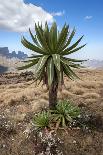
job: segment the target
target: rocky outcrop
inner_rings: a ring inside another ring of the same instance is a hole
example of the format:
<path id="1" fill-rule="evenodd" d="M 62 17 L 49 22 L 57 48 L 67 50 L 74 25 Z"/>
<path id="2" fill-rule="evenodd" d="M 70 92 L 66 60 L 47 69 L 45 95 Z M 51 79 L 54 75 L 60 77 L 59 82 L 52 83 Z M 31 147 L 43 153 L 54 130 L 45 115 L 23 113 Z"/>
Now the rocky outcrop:
<path id="1" fill-rule="evenodd" d="M 10 54 L 8 47 L 0 47 L 0 54 L 1 56 L 5 56 L 7 58 L 14 58 L 23 59 L 27 58 L 28 55 L 21 51 L 17 51 L 19 52 L 17 53 L 14 51 L 13 50 Z"/>

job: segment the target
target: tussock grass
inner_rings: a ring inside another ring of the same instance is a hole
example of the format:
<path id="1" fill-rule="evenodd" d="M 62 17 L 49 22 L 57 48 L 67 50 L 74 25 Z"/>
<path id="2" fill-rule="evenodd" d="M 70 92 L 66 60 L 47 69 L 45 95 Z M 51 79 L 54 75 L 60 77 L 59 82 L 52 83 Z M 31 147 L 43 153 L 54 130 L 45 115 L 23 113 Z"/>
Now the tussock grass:
<path id="1" fill-rule="evenodd" d="M 100 95 L 98 93 L 94 93 L 90 92 L 92 93 L 87 93 L 83 94 L 83 96 L 82 97 L 86 99 L 87 99 L 90 98 L 88 99 L 92 98 L 96 99 L 100 98 Z"/>
<path id="2" fill-rule="evenodd" d="M 18 111 L 20 114 L 20 109 L 23 109 L 24 113 L 29 112 L 27 111 L 32 111 L 32 112 L 39 109 L 40 108 L 44 108 L 42 107 L 48 106 L 48 91 L 46 87 L 41 85 L 43 84 L 42 83 L 38 86 L 37 87 L 36 83 L 32 83 L 32 81 L 27 82 L 23 81 L 22 83 L 0 85 L 0 107 L 5 106 L 3 105 L 8 106 L 21 105 L 22 103 L 22 106 L 20 107 L 18 106 Z M 65 85 L 63 88 L 63 90 L 58 92 L 58 99 L 67 99 L 73 100 L 76 104 L 83 103 L 88 104 L 92 104 L 96 103 L 101 99 L 103 98 L 102 92 L 103 88 L 103 72 L 101 69 L 100 71 L 96 70 L 80 70 L 78 73 L 82 80 L 71 81 L 70 79 L 65 78 Z M 26 98 L 26 101 L 23 101 L 23 98 Z M 28 107 L 27 105 L 28 103 Z"/>

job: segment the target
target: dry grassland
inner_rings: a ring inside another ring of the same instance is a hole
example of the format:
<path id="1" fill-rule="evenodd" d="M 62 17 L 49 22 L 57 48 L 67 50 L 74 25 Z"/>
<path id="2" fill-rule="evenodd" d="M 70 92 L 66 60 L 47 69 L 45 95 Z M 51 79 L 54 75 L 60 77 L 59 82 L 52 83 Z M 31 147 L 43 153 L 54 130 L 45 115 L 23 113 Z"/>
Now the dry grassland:
<path id="1" fill-rule="evenodd" d="M 63 88 L 61 92 L 59 90 L 58 95 L 58 99 L 68 99 L 73 100 L 75 104 L 85 104 L 91 107 L 97 103 L 97 106 L 100 106 L 100 103 L 103 99 L 103 93 L 102 95 L 103 89 L 103 71 L 101 70 L 80 70 L 78 73 L 78 74 L 81 79 L 81 80 L 72 81 L 68 79 L 65 76 L 65 86 L 63 86 Z M 42 86 L 42 82 L 38 87 L 35 82 L 33 84 L 32 81 L 27 82 L 25 80 L 24 82 L 15 84 L 15 83 L 12 84 L 0 85 L 0 107 L 10 105 L 14 105 L 18 104 L 18 108 L 23 114 L 23 110 L 22 109 L 24 106 L 24 110 L 28 106 L 27 111 L 34 111 L 38 109 L 39 107 L 43 107 L 48 106 L 48 91 L 45 86 Z M 24 99 L 23 103 L 21 105 L 21 103 L 23 99 Z M 25 104 L 25 100 L 26 102 L 28 104 Z M 20 106 L 22 105 L 22 107 L 21 109 Z"/>
<path id="2" fill-rule="evenodd" d="M 6 137 L 5 139 L 2 135 L 3 131 L 1 132 L 0 141 L 0 146 L 5 146 L 4 148 L 2 147 L 0 155 L 34 155 L 33 150 L 34 145 L 31 139 L 27 139 L 26 135 L 24 134 L 24 130 L 25 131 L 29 132 L 29 125 L 34 112 L 35 112 L 41 109 L 41 108 L 48 107 L 48 91 L 44 85 L 43 87 L 41 83 L 38 87 L 35 83 L 31 83 L 34 81 L 25 81 L 25 80 L 19 83 L 13 81 L 13 83 L 9 85 L 9 79 L 7 84 L 1 84 L 0 87 L 0 114 L 4 119 L 4 116 L 16 125 L 16 134 L 12 133 L 8 135 L 6 130 Z M 58 99 L 67 99 L 71 100 L 75 104 L 79 105 L 87 106 L 90 111 L 95 115 L 99 115 L 102 119 L 103 121 L 103 70 L 86 70 L 82 69 L 84 70 L 79 70 L 77 73 L 81 80 L 72 81 L 68 79 L 65 76 L 65 85 L 62 90 L 58 92 Z M 102 155 L 103 153 L 103 134 L 100 132 L 96 132 L 92 134 L 84 134 L 84 135 L 79 131 L 73 132 L 75 131 L 70 131 L 69 136 L 68 134 L 69 139 L 65 139 L 68 136 L 61 136 L 64 137 L 65 145 L 65 150 L 67 149 L 68 150 L 70 155 Z M 8 74 L 8 79 L 14 76 L 17 76 L 14 74 Z M 79 142 L 75 145 L 71 142 L 76 139 Z"/>

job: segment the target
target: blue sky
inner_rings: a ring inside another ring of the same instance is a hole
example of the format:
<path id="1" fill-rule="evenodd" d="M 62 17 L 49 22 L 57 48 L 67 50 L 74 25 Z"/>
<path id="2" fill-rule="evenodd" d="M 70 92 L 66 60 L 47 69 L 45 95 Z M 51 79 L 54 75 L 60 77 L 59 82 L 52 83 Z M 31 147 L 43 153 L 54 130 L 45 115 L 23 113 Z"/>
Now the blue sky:
<path id="1" fill-rule="evenodd" d="M 4 1 L 0 0 L 0 5 L 2 6 L 2 14 L 1 13 L 0 16 L 0 47 L 7 46 L 11 50 L 9 51 L 17 50 L 15 51 L 21 50 L 25 52 L 27 52 L 27 51 L 21 44 L 20 40 L 22 35 L 28 36 L 27 30 L 31 23 L 31 27 L 32 25 L 32 18 L 29 19 L 29 14 L 31 18 L 33 13 L 34 15 L 35 20 L 39 19 L 40 20 L 46 19 L 51 23 L 54 19 L 57 23 L 60 30 L 61 28 L 65 22 L 70 25 L 71 29 L 75 26 L 77 31 L 77 33 L 74 39 L 74 41 L 79 37 L 84 34 L 84 38 L 82 42 L 87 44 L 87 46 L 82 50 L 76 54 L 75 55 L 76 57 L 92 59 L 101 59 L 103 60 L 103 11 L 103 0 L 50 0 L 13 0 L 16 2 L 12 4 L 12 0 L 8 0 L 9 3 L 5 0 Z M 3 13 L 7 11 L 7 14 Z M 21 7 L 22 11 L 19 9 Z M 28 26 L 25 27 L 24 24 Z M 27 9 L 23 11 L 23 9 Z M 12 21 L 14 21 L 13 25 Z M 37 8 L 40 7 L 41 9 Z M 29 4 L 31 3 L 32 5 Z M 19 7 L 16 6 L 18 5 Z M 26 28 L 26 33 L 25 31 Z"/>

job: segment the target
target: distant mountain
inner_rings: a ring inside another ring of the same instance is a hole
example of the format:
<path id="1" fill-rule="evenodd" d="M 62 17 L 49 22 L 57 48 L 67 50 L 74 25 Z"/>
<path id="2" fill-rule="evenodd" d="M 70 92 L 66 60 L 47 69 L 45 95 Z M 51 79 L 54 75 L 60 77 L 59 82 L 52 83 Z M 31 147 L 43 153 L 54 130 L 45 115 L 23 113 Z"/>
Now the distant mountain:
<path id="1" fill-rule="evenodd" d="M 93 68 L 103 69 L 103 60 L 89 60 L 84 63 L 84 64 L 86 67 Z"/>
<path id="2" fill-rule="evenodd" d="M 21 51 L 17 51 L 19 52 L 17 53 L 14 51 L 13 50 L 10 54 L 8 47 L 0 47 L 0 74 L 4 73 L 5 72 L 14 72 L 18 70 L 16 69 L 18 65 L 19 66 L 21 64 L 21 60 L 24 59 L 26 59 L 28 55 Z"/>
<path id="3" fill-rule="evenodd" d="M 19 52 L 17 53 L 14 51 L 13 50 L 10 54 L 8 47 L 0 47 L 0 56 L 5 56 L 7 58 L 14 58 L 23 59 L 27 58 L 28 55 L 21 51 L 17 51 Z"/>

